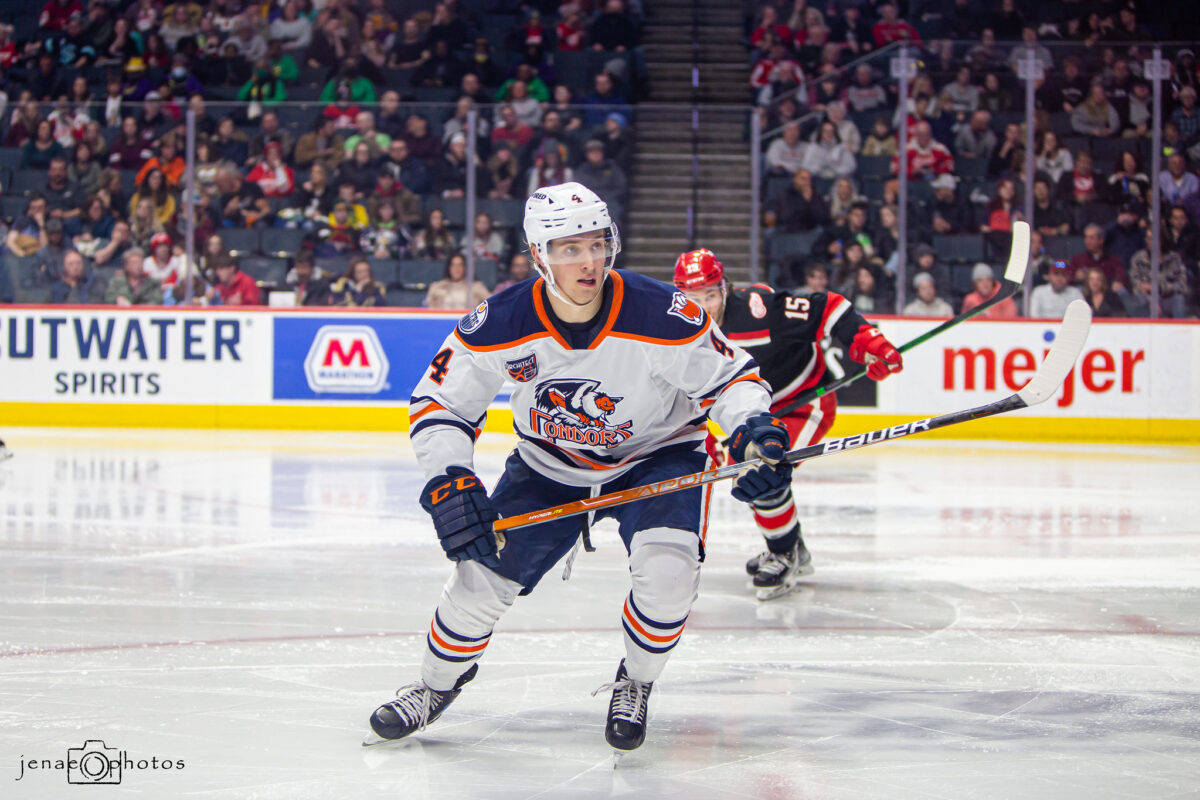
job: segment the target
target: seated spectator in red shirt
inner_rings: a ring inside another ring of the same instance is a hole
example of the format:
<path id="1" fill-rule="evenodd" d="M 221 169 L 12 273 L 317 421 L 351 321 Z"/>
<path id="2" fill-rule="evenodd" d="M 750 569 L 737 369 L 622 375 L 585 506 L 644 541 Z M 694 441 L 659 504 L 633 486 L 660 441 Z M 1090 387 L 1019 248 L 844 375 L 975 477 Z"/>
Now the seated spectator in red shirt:
<path id="1" fill-rule="evenodd" d="M 985 263 L 981 262 L 975 265 L 972 274 L 972 278 L 975 290 L 964 298 L 961 311 L 965 312 L 976 307 L 994 296 L 1000 290 L 1000 283 L 996 281 L 992 267 Z M 983 312 L 979 317 L 985 319 L 1011 319 L 1018 317 L 1018 309 L 1012 298 L 1008 298 Z"/>
<path id="2" fill-rule="evenodd" d="M 893 2 L 886 2 L 877 7 L 881 19 L 873 27 L 872 32 L 876 47 L 882 47 L 890 43 L 907 41 L 919 45 L 921 44 L 921 39 L 915 28 L 906 22 L 899 19 L 897 9 Z"/>
<path id="3" fill-rule="evenodd" d="M 572 10 L 563 21 L 559 22 L 556 27 L 557 50 L 570 52 L 583 50 L 584 30 L 581 13 L 577 10 Z"/>
<path id="4" fill-rule="evenodd" d="M 765 5 L 761 11 L 760 24 L 751 34 L 751 44 L 755 47 L 760 47 L 765 34 L 769 31 L 775 34 L 779 41 L 791 42 L 793 34 L 789 27 L 779 22 L 776 10 L 772 5 Z"/>
<path id="5" fill-rule="evenodd" d="M 942 144 L 933 139 L 931 125 L 927 122 L 919 122 L 914 129 L 914 136 L 907 144 L 907 168 L 909 180 L 931 178 L 937 175 L 952 173 L 954 169 L 954 159 L 949 150 Z M 897 174 L 899 169 L 899 155 L 893 157 L 891 171 Z"/>
<path id="6" fill-rule="evenodd" d="M 1075 158 L 1074 170 L 1063 175 L 1060 185 L 1064 199 L 1075 205 L 1082 205 L 1099 201 L 1101 197 L 1100 191 L 1104 187 L 1105 182 L 1102 176 L 1094 171 L 1094 163 L 1091 154 L 1087 151 L 1081 151 Z"/>
<path id="7" fill-rule="evenodd" d="M 257 184 L 265 196 L 269 198 L 289 196 L 295 189 L 294 172 L 282 161 L 282 149 L 279 143 L 273 141 L 267 143 L 264 151 L 265 159 L 257 165 L 247 176 L 247 180 Z"/>
<path id="8" fill-rule="evenodd" d="M 218 283 L 206 290 L 206 296 L 210 303 L 231 306 L 249 306 L 260 305 L 260 292 L 254 280 L 239 269 L 236 263 L 231 256 L 224 254 L 216 258 L 216 271 Z"/>
<path id="9" fill-rule="evenodd" d="M 757 97 L 759 105 L 768 105 L 771 99 L 804 82 L 804 74 L 799 64 L 789 54 L 783 44 L 776 42 L 771 48 L 767 56 L 760 58 L 754 66 L 749 80 L 751 87 L 757 91 Z"/>
<path id="10" fill-rule="evenodd" d="M 1074 281 L 1079 284 L 1084 284 L 1087 279 L 1087 270 L 1098 269 L 1105 275 L 1107 287 L 1116 292 L 1122 292 L 1127 284 L 1126 270 L 1120 259 L 1114 255 L 1105 252 L 1105 230 L 1097 224 L 1091 224 L 1084 229 L 1084 241 L 1085 251 L 1072 257 L 1069 264 L 1074 274 Z"/>
<path id="11" fill-rule="evenodd" d="M 64 30 L 71 17 L 76 14 L 83 16 L 84 8 L 79 0 L 49 0 L 43 7 L 39 20 L 39 27 L 45 31 L 58 32 Z"/>
<path id="12" fill-rule="evenodd" d="M 531 141 L 535 134 L 534 129 L 525 123 L 521 122 L 512 106 L 505 103 L 501 108 L 501 124 L 496 126 L 492 131 L 491 138 L 492 143 L 508 142 L 517 148 L 523 148 Z"/>

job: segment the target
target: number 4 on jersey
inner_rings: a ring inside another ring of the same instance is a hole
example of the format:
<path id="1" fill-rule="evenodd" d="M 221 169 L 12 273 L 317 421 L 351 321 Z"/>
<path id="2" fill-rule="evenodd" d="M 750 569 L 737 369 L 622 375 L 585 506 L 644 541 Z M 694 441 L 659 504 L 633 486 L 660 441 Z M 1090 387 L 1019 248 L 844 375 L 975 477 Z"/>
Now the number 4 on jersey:
<path id="1" fill-rule="evenodd" d="M 446 348 L 441 351 L 432 359 L 431 364 L 432 370 L 429 376 L 436 384 L 441 385 L 448 371 L 448 365 L 453 353 L 450 348 Z"/>

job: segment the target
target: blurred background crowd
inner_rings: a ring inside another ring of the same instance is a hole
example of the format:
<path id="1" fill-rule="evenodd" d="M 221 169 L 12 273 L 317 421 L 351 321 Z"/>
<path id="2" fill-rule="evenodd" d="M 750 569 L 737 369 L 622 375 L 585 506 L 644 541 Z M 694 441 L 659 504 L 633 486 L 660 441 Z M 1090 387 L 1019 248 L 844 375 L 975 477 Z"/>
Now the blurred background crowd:
<path id="1" fill-rule="evenodd" d="M 631 189 L 656 180 L 637 169 L 639 121 L 652 105 L 657 46 L 643 36 L 655 7 L 622 0 L 196 0 L 9 0 L 0 38 L 0 301 L 34 303 L 392 305 L 463 309 L 531 273 L 519 236 L 522 201 L 541 186 L 577 179 L 602 195 L 623 227 L 631 218 Z M 1014 220 L 1028 220 L 1035 229 L 1032 315 L 1053 316 L 1074 297 L 1086 296 L 1100 315 L 1186 317 L 1199 309 L 1200 123 L 1195 14 L 1178 5 L 1082 0 L 914 0 L 910 2 L 747 2 L 730 47 L 696 49 L 702 58 L 743 63 L 744 84 L 720 102 L 741 107 L 747 148 L 754 114 L 761 121 L 763 251 L 772 282 L 801 292 L 835 288 L 868 312 L 945 316 L 986 299 L 995 289 Z M 1150 234 L 1152 88 L 1142 66 L 1158 42 L 1170 64 L 1163 85 L 1159 308 L 1151 309 Z M 1024 208 L 1026 95 L 1015 65 L 1030 54 L 1045 71 L 1035 90 L 1033 208 Z M 193 263 L 186 259 L 187 109 L 195 113 Z M 888 67 L 901 43 L 918 65 L 904 98 Z M 907 133 L 908 204 L 900 210 L 897 149 L 901 125 Z M 636 239 L 628 240 L 623 263 L 640 268 Z M 898 258 L 901 218 L 907 220 L 905 259 Z M 988 314 L 1017 315 L 1018 303 L 1003 303 Z M 474 217 L 467 219 L 467 185 L 475 185 Z M 911 301 L 896 307 L 900 283 Z"/>

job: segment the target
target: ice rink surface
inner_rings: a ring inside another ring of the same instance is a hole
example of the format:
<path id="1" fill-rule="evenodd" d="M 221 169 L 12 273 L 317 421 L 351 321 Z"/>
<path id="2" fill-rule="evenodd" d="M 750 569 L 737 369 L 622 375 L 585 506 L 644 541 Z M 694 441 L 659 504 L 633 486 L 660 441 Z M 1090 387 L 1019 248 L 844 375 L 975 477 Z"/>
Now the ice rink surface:
<path id="1" fill-rule="evenodd" d="M 766 604 L 753 599 L 742 564 L 761 544 L 745 511 L 721 487 L 715 504 L 700 599 L 651 701 L 649 742 L 615 768 L 601 732 L 608 698 L 588 693 L 613 677 L 622 648 L 618 617 L 629 582 L 621 544 L 607 522 L 594 533 L 599 552 L 579 557 L 569 583 L 553 572 L 501 622 L 476 679 L 440 721 L 411 742 L 360 748 L 370 711 L 416 675 L 431 612 L 449 568 L 415 496 L 423 482 L 403 435 L 2 431 L 17 457 L 0 465 L 0 797 L 473 798 L 984 798 L 1200 798 L 1200 450 L 1188 448 L 897 442 L 815 461 L 799 470 L 797 491 L 816 572 L 800 592 Z M 124 752 L 119 785 L 81 790 L 61 762 L 88 740 Z M 490 434 L 481 441 L 480 473 L 494 481 L 510 441 Z"/>

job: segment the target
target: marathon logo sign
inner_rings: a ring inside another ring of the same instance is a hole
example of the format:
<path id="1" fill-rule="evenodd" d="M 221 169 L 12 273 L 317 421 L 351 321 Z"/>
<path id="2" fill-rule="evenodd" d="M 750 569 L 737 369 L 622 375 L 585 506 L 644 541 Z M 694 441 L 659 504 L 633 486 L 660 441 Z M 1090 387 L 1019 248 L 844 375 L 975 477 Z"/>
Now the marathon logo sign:
<path id="1" fill-rule="evenodd" d="M 825 442 L 823 446 L 822 454 L 826 454 L 853 449 L 891 439 L 899 438 L 913 434 L 930 430 L 931 418 L 921 420 L 892 427 Z"/>
<path id="2" fill-rule="evenodd" d="M 326 325 L 317 330 L 304 363 L 305 374 L 309 388 L 316 393 L 328 392 L 362 394 L 375 394 L 386 388 L 389 369 L 389 363 L 375 330 L 366 325 Z"/>

